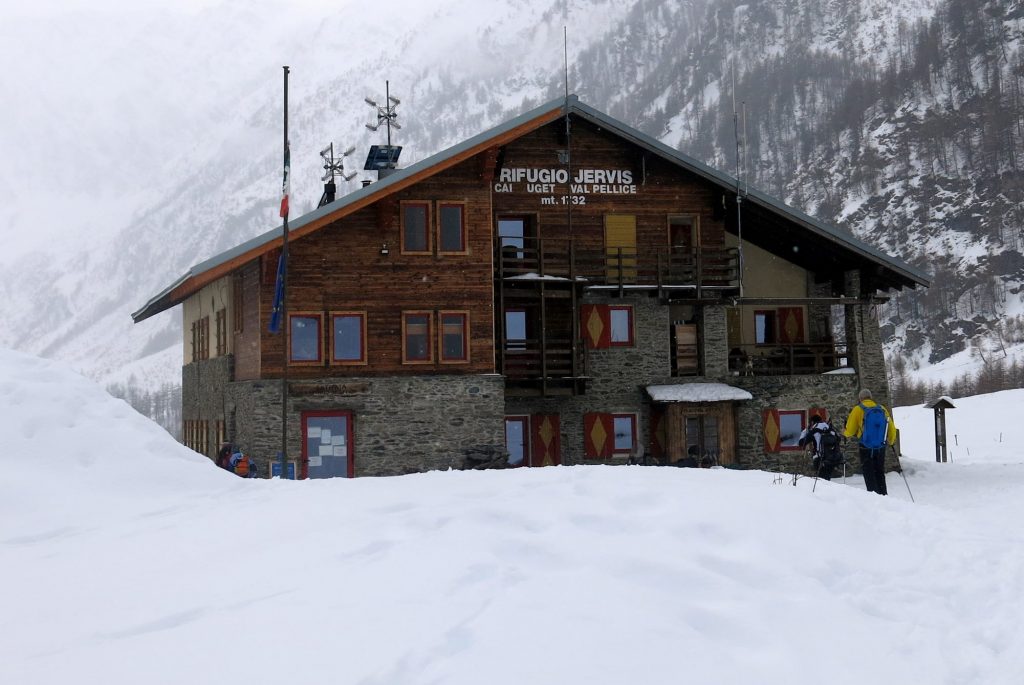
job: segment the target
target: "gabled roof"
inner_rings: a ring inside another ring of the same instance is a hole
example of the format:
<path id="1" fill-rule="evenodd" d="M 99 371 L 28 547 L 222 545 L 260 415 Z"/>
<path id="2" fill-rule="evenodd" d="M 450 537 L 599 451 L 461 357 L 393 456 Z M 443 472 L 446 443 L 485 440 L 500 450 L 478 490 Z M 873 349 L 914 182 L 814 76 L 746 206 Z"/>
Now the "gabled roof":
<path id="1" fill-rule="evenodd" d="M 565 115 L 566 111 L 592 123 L 706 180 L 725 191 L 735 193 L 738 184 L 734 177 L 712 168 L 609 116 L 580 102 L 575 95 L 551 101 L 504 123 L 412 165 L 289 222 L 289 239 L 296 239 L 313 232 L 390 195 L 460 163 L 488 149 L 504 145 Z M 131 316 L 136 323 L 180 303 L 203 287 L 230 273 L 242 265 L 283 245 L 283 225 L 195 265 Z M 928 275 L 755 189 L 748 189 L 743 199 L 785 218 L 890 272 L 901 285 L 929 285 Z"/>

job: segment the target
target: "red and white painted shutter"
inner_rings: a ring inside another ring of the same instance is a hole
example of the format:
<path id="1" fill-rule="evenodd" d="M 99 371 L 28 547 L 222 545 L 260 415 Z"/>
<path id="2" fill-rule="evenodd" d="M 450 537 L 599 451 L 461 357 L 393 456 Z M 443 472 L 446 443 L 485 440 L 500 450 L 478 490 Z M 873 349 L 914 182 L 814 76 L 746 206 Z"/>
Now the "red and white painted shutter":
<path id="1" fill-rule="evenodd" d="M 601 349 L 610 347 L 611 339 L 610 307 L 606 305 L 581 305 L 581 312 L 580 331 L 589 349 Z"/>
<path id="2" fill-rule="evenodd" d="M 614 433 L 612 415 L 600 413 L 589 413 L 584 415 L 584 429 L 585 457 L 593 459 L 604 459 L 611 457 L 614 441 Z"/>
<path id="3" fill-rule="evenodd" d="M 764 448 L 767 453 L 773 453 L 780 451 L 781 433 L 778 409 L 764 409 L 762 416 L 762 423 L 764 442 Z"/>
<path id="4" fill-rule="evenodd" d="M 800 307 L 780 307 L 777 311 L 778 334 L 780 342 L 785 344 L 804 343 L 804 335 L 803 309 Z"/>
<path id="5" fill-rule="evenodd" d="M 557 465 L 561 464 L 560 453 L 560 418 L 558 414 L 534 414 L 530 421 L 532 440 L 532 444 L 530 466 L 544 466 Z"/>

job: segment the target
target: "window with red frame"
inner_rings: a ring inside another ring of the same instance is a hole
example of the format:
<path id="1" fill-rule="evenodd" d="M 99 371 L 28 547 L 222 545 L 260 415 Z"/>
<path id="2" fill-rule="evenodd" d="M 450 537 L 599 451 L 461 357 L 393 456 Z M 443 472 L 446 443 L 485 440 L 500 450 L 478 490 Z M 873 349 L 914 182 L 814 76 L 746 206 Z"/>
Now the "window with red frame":
<path id="1" fill-rule="evenodd" d="M 439 203 L 438 208 L 438 223 L 439 241 L 438 252 L 462 253 L 466 251 L 466 241 L 464 215 L 464 206 L 459 203 Z"/>
<path id="2" fill-rule="evenodd" d="M 290 324 L 289 335 L 289 346 L 290 350 L 289 357 L 291 363 L 317 363 L 322 361 L 322 335 L 321 331 L 322 321 L 322 315 L 316 314 L 293 314 L 288 316 Z"/>
<path id="3" fill-rule="evenodd" d="M 623 306 L 615 305 L 609 307 L 610 333 L 610 346 L 634 346 L 634 340 L 633 309 L 631 306 Z"/>
<path id="4" fill-rule="evenodd" d="M 806 411 L 781 410 L 778 412 L 779 428 L 779 450 L 799 450 L 799 438 L 802 432 L 806 427 Z"/>
<path id="5" fill-rule="evenodd" d="M 332 313 L 332 354 L 331 359 L 332 363 L 349 364 L 361 364 L 366 362 L 366 347 L 365 342 L 366 320 L 365 314 L 360 312 L 342 312 L 340 313 Z"/>
<path id="6" fill-rule="evenodd" d="M 613 453 L 629 453 L 633 451 L 636 444 L 636 415 L 632 414 L 612 414 L 613 436 Z"/>
<path id="7" fill-rule="evenodd" d="M 468 313 L 462 312 L 440 312 L 440 346 L 442 362 L 463 362 L 468 361 Z"/>
<path id="8" fill-rule="evenodd" d="M 432 347 L 431 322 L 432 313 L 428 312 L 405 312 L 403 316 L 402 327 L 403 331 L 403 363 L 428 363 L 433 361 Z"/>
<path id="9" fill-rule="evenodd" d="M 403 202 L 401 206 L 401 253 L 423 254 L 431 252 L 430 235 L 430 204 L 426 202 L 414 201 L 410 202 Z"/>

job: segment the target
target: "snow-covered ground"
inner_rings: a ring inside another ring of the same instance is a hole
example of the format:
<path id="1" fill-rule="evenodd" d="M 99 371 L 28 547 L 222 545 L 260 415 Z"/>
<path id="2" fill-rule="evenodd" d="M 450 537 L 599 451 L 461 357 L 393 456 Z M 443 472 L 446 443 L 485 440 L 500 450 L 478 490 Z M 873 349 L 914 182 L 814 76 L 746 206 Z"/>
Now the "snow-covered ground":
<path id="1" fill-rule="evenodd" d="M 1024 515 L 1024 448 L 1006 432 L 1019 418 L 1024 390 L 961 400 L 947 413 L 954 460 L 935 464 L 930 409 L 897 409 L 913 503 L 900 476 L 890 473 L 888 499 L 864 492 L 861 479 L 775 484 L 765 472 L 635 467 L 565 467 L 499 472 L 439 472 L 393 478 L 299 482 L 238 479 L 174 442 L 164 431 L 56 363 L 0 350 L 0 684 L 359 683 L 369 685 L 431 683 L 714 683 L 811 685 L 1018 683 L 1024 670 L 1024 592 L 1024 537 L 1017 523 Z"/>

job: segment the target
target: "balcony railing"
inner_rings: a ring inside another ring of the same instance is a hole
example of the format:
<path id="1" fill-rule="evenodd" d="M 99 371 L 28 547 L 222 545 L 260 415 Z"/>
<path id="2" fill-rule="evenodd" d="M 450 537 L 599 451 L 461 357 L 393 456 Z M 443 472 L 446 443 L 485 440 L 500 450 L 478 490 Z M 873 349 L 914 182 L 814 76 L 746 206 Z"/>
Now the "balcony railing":
<path id="1" fill-rule="evenodd" d="M 735 248 L 699 248 L 655 247 L 647 248 L 619 247 L 600 250 L 577 248 L 570 239 L 514 239 L 517 244 L 500 246 L 497 257 L 498 277 L 504 280 L 520 280 L 539 279 L 577 282 L 590 286 L 611 286 L 621 288 L 674 289 L 678 288 L 727 290 L 738 286 L 738 258 Z"/>
<path id="2" fill-rule="evenodd" d="M 795 343 L 793 344 L 765 344 L 733 346 L 730 350 L 728 360 L 730 370 L 738 375 L 765 376 L 794 375 L 808 375 L 819 374 L 848 367 L 847 345 L 843 343 Z"/>
<path id="3" fill-rule="evenodd" d="M 536 339 L 514 340 L 504 341 L 500 356 L 500 371 L 508 380 L 538 380 L 542 379 L 569 380 L 585 376 L 587 362 L 585 345 L 581 339 L 575 346 L 575 365 L 573 360 L 574 349 L 570 339 L 555 339 L 549 338 L 544 340 Z"/>

